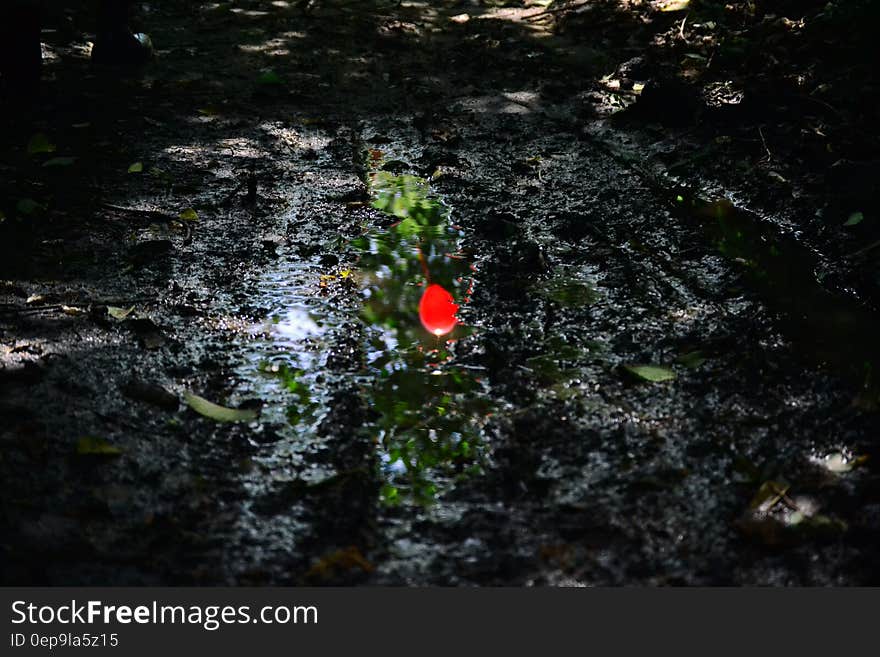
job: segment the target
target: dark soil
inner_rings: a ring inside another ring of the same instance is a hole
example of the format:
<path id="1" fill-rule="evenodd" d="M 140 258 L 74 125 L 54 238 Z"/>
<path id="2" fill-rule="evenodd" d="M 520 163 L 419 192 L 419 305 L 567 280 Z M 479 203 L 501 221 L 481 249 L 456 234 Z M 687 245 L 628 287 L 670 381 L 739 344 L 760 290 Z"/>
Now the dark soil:
<path id="1" fill-rule="evenodd" d="M 877 11 L 868 2 L 693 2 L 679 11 L 660 11 L 669 2 L 264 2 L 146 2 L 139 14 L 159 53 L 141 75 L 121 77 L 93 69 L 88 59 L 89 18 L 75 13 L 45 31 L 43 84 L 33 94 L 6 93 L 0 163 L 0 581 L 5 584 L 475 584 L 479 585 L 726 584 L 815 585 L 876 584 L 880 511 L 877 460 L 878 269 L 876 87 L 870 66 L 877 46 L 865 27 Z M 448 341 L 419 334 L 416 302 L 424 279 L 420 263 L 449 275 L 463 323 Z M 417 183 L 412 206 L 443 226 L 413 254 L 394 219 L 375 205 L 379 170 L 394 184 Z M 191 394 L 257 417 L 223 424 L 193 411 Z M 388 245 L 377 261 L 363 245 Z"/>

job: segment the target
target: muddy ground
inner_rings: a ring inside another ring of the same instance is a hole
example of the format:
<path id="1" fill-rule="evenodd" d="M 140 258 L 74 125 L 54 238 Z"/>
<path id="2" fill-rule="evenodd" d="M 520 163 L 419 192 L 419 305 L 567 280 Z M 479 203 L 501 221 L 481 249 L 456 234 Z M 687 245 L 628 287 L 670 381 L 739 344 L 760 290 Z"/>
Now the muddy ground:
<path id="1" fill-rule="evenodd" d="M 585 3 L 503 2 L 144 2 L 141 14 L 158 56 L 140 75 L 119 78 L 89 67 L 87 18 L 80 16 L 45 35 L 43 84 L 35 94 L 5 99 L 0 278 L 0 571 L 4 584 L 442 584 L 453 585 L 764 584 L 876 584 L 880 497 L 877 463 L 877 316 L 872 308 L 872 248 L 845 262 L 837 256 L 872 245 L 872 200 L 851 208 L 829 192 L 818 164 L 785 159 L 753 122 L 750 141 L 718 136 L 701 105 L 683 125 L 661 119 L 687 95 L 664 71 L 669 63 L 642 42 L 645 16 L 662 35 L 689 16 L 641 3 L 584 23 Z M 455 291 L 462 326 L 436 339 L 419 327 L 417 304 L 426 273 Z M 241 412 L 237 422 L 219 422 L 193 410 L 193 394 Z M 418 209 L 432 227 L 404 234 L 398 222 Z M 654 65 L 641 81 L 623 65 L 641 55 Z M 842 217 L 832 229 L 815 229 L 820 211 Z M 382 205 L 390 190 L 405 190 L 403 206 Z M 712 155 L 713 167 L 694 168 L 699 153 Z M 859 142 L 841 128 L 839 144 Z"/>

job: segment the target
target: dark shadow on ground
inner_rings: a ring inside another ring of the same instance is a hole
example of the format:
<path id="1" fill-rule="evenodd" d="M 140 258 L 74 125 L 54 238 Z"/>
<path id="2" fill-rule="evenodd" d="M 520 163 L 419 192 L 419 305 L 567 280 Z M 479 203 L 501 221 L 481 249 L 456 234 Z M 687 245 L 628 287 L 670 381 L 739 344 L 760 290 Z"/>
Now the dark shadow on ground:
<path id="1" fill-rule="evenodd" d="M 50 34 L 44 83 L 34 97 L 7 97 L 0 166 L 3 392 L 4 487 L 1 524 L 4 583 L 441 583 L 612 582 L 694 583 L 877 581 L 869 556 L 877 534 L 877 478 L 869 464 L 856 481 L 828 494 L 824 476 L 797 439 L 787 445 L 782 424 L 818 443 L 817 450 L 851 448 L 844 466 L 876 452 L 851 387 L 818 376 L 801 398 L 786 396 L 801 374 L 784 369 L 793 359 L 737 277 L 722 272 L 715 287 L 681 295 L 682 333 L 653 342 L 672 311 L 662 305 L 689 268 L 718 266 L 699 229 L 676 230 L 640 180 L 562 180 L 535 226 L 517 214 L 492 215 L 493 210 L 540 196 L 539 170 L 542 153 L 509 151 L 520 121 L 554 135 L 545 157 L 582 138 L 584 125 L 632 104 L 629 118 L 664 135 L 728 124 L 755 132 L 753 121 L 786 112 L 779 100 L 791 94 L 743 72 L 746 105 L 714 108 L 703 94 L 740 64 L 734 43 L 705 41 L 709 50 L 692 48 L 718 3 L 678 12 L 638 11 L 621 3 L 361 2 L 150 2 L 144 18 L 160 56 L 141 76 L 117 81 L 91 71 L 82 41 Z M 236 326 L 270 313 L 249 276 L 282 260 L 309 262 L 338 284 L 335 300 L 342 314 L 355 302 L 339 281 L 349 258 L 330 238 L 352 238 L 381 220 L 367 207 L 364 152 L 388 147 L 405 149 L 405 164 L 422 176 L 475 163 L 468 179 L 440 176 L 436 187 L 451 198 L 469 198 L 461 219 L 487 263 L 481 287 L 484 315 L 505 318 L 474 346 L 462 347 L 464 361 L 485 368 L 514 412 L 496 419 L 497 468 L 456 490 L 454 500 L 472 502 L 460 519 L 440 521 L 401 508 L 379 513 L 374 444 L 358 430 L 369 416 L 362 385 L 351 377 L 362 370 L 358 328 L 339 320 L 323 349 L 325 416 L 312 446 L 212 423 L 191 413 L 165 413 L 119 392 L 133 377 L 246 405 L 237 368 L 248 354 Z M 616 357 L 655 359 L 702 348 L 718 369 L 693 375 L 682 388 L 696 399 L 712 390 L 694 411 L 688 396 L 664 398 L 681 423 L 668 437 L 657 396 L 629 384 L 591 395 L 585 408 L 565 396 L 569 387 L 582 396 L 589 382 L 572 383 L 558 370 L 579 367 L 598 379 L 617 366 L 584 357 L 584 322 L 606 333 Z M 559 260 L 602 271 L 604 288 L 635 291 L 634 329 L 615 326 L 615 306 L 601 306 L 594 317 L 538 286 L 540 301 L 524 303 L 523 288 L 551 279 L 534 234 L 545 231 L 571 252 Z M 646 530 L 627 519 L 675 500 L 684 518 L 706 493 L 692 482 L 724 486 L 738 450 L 746 452 L 743 488 L 720 493 L 713 533 L 725 545 L 689 573 L 692 546 L 680 547 L 661 513 Z M 780 504 L 765 524 L 737 517 L 760 487 L 785 474 L 824 500 L 854 528 L 834 562 L 842 531 L 836 515 L 803 542 L 787 531 L 795 524 Z M 463 569 L 395 570 L 381 531 L 405 531 L 411 521 L 415 534 L 447 548 Z M 577 481 L 591 467 L 608 498 L 588 487 L 544 508 L 555 479 Z M 106 317 L 106 307 L 136 307 L 138 319 L 154 322 L 166 342 L 149 347 L 154 328 Z M 122 455 L 78 453 L 79 440 L 93 435 L 123 449 Z M 725 307 L 709 338 L 687 311 Z M 680 267 L 651 260 L 690 242 L 694 252 Z M 568 357 L 544 353 L 554 330 L 565 335 Z M 45 135 L 52 152 L 27 153 L 36 133 Z M 815 548 L 835 563 L 827 572 L 811 561 Z M 724 474 L 688 479 L 708 462 Z M 749 406 L 762 385 L 773 392 L 760 407 Z M 683 41 L 651 46 L 669 32 L 686 34 Z M 404 148 L 397 131 L 417 134 L 418 145 Z M 190 207 L 200 219 L 188 227 L 178 214 Z M 493 119 L 462 126 L 465 113 Z M 634 409 L 643 403 L 653 412 L 642 421 Z M 764 156 L 753 134 L 746 150 Z M 312 481 L 309 468 L 333 473 Z M 105 204 L 156 211 L 139 214 Z M 719 69 L 707 66 L 714 47 Z M 737 339 L 750 346 L 738 356 Z"/>

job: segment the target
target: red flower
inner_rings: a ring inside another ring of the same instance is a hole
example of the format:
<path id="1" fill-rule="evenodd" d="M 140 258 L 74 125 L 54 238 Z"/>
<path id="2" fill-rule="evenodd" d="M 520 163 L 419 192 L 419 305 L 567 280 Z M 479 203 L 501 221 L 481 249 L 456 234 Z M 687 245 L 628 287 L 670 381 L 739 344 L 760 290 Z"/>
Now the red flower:
<path id="1" fill-rule="evenodd" d="M 458 322 L 456 315 L 460 305 L 455 304 L 452 295 L 440 285 L 432 284 L 427 287 L 422 296 L 419 305 L 419 317 L 425 329 L 437 336 L 451 332 Z"/>

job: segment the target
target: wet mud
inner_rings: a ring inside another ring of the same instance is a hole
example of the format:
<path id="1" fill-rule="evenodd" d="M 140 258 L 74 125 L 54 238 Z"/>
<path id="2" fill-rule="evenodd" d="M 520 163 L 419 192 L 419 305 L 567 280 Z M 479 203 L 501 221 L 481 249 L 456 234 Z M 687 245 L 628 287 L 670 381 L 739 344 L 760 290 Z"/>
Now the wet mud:
<path id="1" fill-rule="evenodd" d="M 876 464 L 876 315 L 856 297 L 824 284 L 814 252 L 771 218 L 748 213 L 731 200 L 645 169 L 609 137 L 588 129 L 572 110 L 610 54 L 584 53 L 575 40 L 541 31 L 529 3 L 362 3 L 234 3 L 151 3 L 147 19 L 160 56 L 141 77 L 110 84 L 91 74 L 75 43 L 51 43 L 40 108 L 13 116 L 4 137 L 3 263 L 0 267 L 0 474 L 0 573 L 7 584 L 70 584 L 815 585 L 876 583 L 880 502 Z M 55 146 L 52 153 L 27 153 L 38 132 Z M 565 74 L 573 81 L 565 94 L 545 81 Z M 61 155 L 79 158 L 70 166 L 43 166 Z M 192 395 L 223 407 L 208 411 Z"/>

